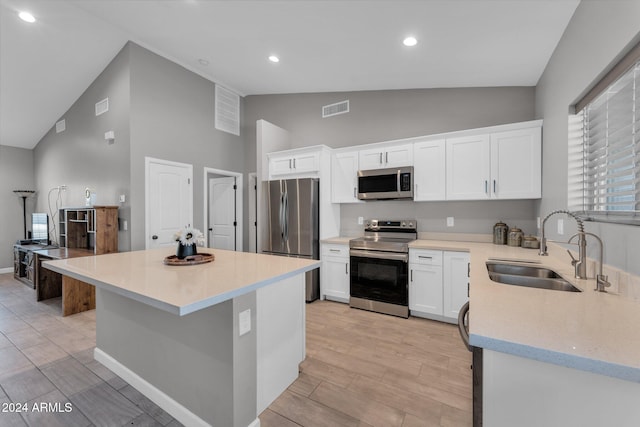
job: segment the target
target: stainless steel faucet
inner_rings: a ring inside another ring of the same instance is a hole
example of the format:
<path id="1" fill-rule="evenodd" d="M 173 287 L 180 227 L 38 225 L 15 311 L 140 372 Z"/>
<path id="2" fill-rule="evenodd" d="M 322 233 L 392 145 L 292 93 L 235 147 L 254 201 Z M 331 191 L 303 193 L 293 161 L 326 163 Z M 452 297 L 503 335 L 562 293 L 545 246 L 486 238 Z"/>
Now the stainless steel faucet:
<path id="1" fill-rule="evenodd" d="M 596 287 L 594 290 L 601 292 L 606 292 L 606 287 L 610 287 L 612 283 L 608 282 L 608 276 L 603 274 L 603 243 L 601 239 L 596 235 L 592 233 L 586 232 L 577 233 L 569 239 L 569 244 L 572 239 L 580 234 L 588 235 L 594 237 L 598 241 L 600 250 L 599 265 L 598 273 L 596 273 Z"/>
<path id="2" fill-rule="evenodd" d="M 552 215 L 562 213 L 572 217 L 577 222 L 578 230 L 577 237 L 578 235 L 578 244 L 579 250 L 578 259 L 574 258 L 570 251 L 568 251 L 572 259 L 572 264 L 575 270 L 575 277 L 579 279 L 587 279 L 586 266 L 586 239 L 583 221 L 575 214 L 567 210 L 557 210 L 548 214 L 543 221 L 541 230 L 542 234 L 539 255 L 544 256 L 548 255 L 545 234 L 545 226 L 546 222 Z M 576 236 L 574 235 L 570 240 Z"/>

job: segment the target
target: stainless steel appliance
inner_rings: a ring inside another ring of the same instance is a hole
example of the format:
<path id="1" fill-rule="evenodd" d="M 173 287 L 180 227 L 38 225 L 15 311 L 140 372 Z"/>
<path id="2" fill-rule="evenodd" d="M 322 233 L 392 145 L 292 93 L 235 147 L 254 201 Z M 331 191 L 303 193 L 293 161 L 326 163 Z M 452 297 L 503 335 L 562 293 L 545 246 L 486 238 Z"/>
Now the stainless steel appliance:
<path id="1" fill-rule="evenodd" d="M 358 171 L 358 199 L 365 200 L 398 199 L 413 199 L 413 167 L 401 167 L 397 168 L 393 168 Z"/>
<path id="2" fill-rule="evenodd" d="M 365 222 L 365 236 L 350 240 L 350 306 L 353 307 L 407 318 L 409 314 L 408 303 L 408 277 L 409 243 L 417 238 L 416 220 L 378 220 L 372 219 Z"/>
<path id="3" fill-rule="evenodd" d="M 267 233 L 263 246 L 263 252 L 276 255 L 313 259 L 319 259 L 319 183 L 318 179 L 305 178 L 274 181 L 268 181 L 266 189 L 266 199 L 268 206 L 268 220 L 265 228 Z M 306 301 L 310 302 L 319 298 L 319 269 L 315 269 L 306 273 Z"/>

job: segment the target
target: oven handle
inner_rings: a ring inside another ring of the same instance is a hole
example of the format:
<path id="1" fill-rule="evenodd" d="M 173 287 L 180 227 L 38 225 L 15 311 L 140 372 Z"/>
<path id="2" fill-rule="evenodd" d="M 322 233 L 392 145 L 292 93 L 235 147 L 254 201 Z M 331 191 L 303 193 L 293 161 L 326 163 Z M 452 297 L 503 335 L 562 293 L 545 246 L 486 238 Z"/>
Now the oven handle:
<path id="1" fill-rule="evenodd" d="M 350 256 L 355 256 L 365 258 L 372 258 L 381 259 L 396 260 L 406 262 L 409 260 L 409 255 L 405 253 L 401 253 L 381 252 L 351 249 L 350 252 Z"/>

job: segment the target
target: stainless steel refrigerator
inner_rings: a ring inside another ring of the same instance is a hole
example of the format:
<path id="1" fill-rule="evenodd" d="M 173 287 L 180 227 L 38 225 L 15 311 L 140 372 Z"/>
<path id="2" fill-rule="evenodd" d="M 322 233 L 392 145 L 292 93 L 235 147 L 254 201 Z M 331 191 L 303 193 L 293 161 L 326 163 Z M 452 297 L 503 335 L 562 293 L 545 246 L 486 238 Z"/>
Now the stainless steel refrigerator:
<path id="1" fill-rule="evenodd" d="M 262 252 L 270 254 L 319 260 L 319 179 L 305 178 L 274 181 L 266 182 L 266 199 L 268 206 L 268 213 L 266 231 Z M 306 301 L 310 302 L 319 298 L 319 269 L 315 269 L 306 273 Z"/>

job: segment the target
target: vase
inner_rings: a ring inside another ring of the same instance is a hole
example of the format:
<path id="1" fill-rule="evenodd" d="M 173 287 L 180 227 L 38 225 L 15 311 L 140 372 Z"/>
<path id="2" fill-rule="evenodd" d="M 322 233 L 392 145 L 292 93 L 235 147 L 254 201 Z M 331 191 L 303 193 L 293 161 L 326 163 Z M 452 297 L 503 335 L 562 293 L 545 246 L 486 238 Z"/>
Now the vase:
<path id="1" fill-rule="evenodd" d="M 179 243 L 177 248 L 177 252 L 176 255 L 178 259 L 183 259 L 188 256 L 196 255 L 197 251 L 196 244 L 184 245 L 183 245 Z"/>

